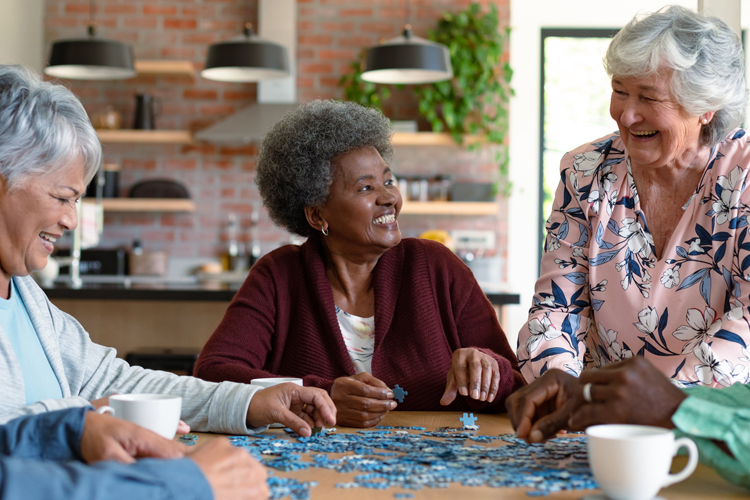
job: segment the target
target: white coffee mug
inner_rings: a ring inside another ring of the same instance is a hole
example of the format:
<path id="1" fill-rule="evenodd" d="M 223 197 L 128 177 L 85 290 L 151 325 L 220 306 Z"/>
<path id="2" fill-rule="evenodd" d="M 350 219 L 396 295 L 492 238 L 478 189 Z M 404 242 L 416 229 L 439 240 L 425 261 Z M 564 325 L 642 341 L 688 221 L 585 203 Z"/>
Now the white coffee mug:
<path id="1" fill-rule="evenodd" d="M 152 431 L 168 439 L 174 438 L 180 420 L 182 400 L 180 396 L 157 394 L 131 394 L 121 395 L 109 396 L 109 406 L 98 408 L 97 413 L 107 413 L 127 421 L 134 423 Z"/>
<path id="2" fill-rule="evenodd" d="M 676 439 L 671 431 L 663 428 L 637 425 L 598 425 L 587 428 L 589 462 L 597 482 L 606 495 L 613 500 L 651 500 L 656 496 L 660 489 L 683 480 L 693 473 L 698 463 L 698 449 L 693 441 L 685 437 Z M 670 474 L 670 468 L 673 458 L 681 447 L 687 448 L 689 455 L 688 465 L 677 474 Z"/>
<path id="3" fill-rule="evenodd" d="M 257 378 L 251 380 L 251 385 L 257 386 L 265 388 L 273 386 L 284 383 L 293 383 L 300 386 L 303 386 L 303 380 L 300 378 Z"/>

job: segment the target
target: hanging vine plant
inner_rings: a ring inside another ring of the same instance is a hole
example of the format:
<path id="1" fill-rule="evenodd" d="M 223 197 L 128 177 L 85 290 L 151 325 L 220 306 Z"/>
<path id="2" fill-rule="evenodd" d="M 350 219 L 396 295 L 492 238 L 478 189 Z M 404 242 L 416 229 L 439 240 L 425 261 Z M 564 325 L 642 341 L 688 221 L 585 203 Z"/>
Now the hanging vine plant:
<path id="1" fill-rule="evenodd" d="M 427 33 L 430 40 L 446 45 L 449 49 L 454 76 L 451 80 L 415 87 L 415 92 L 419 101 L 419 111 L 429 122 L 434 132 L 448 131 L 457 143 L 462 144 L 466 135 L 480 136 L 484 142 L 497 145 L 496 158 L 502 176 L 507 174 L 508 154 L 504 144 L 508 128 L 508 103 L 513 91 L 510 85 L 512 70 L 508 62 L 503 60 L 509 29 L 500 30 L 497 7 L 492 3 L 488 12 L 483 12 L 479 3 L 473 3 L 466 10 L 456 13 L 445 12 L 436 29 Z M 482 143 L 469 144 L 468 149 L 481 149 Z"/>
<path id="2" fill-rule="evenodd" d="M 482 141 L 473 141 L 466 147 L 471 150 L 477 150 L 488 144 L 496 145 L 495 161 L 498 165 L 501 176 L 507 175 L 508 157 L 505 141 L 508 128 L 508 103 L 513 93 L 510 83 L 512 76 L 512 70 L 504 55 L 510 29 L 500 29 L 497 7 L 493 3 L 485 13 L 479 3 L 473 3 L 466 10 L 456 13 L 445 12 L 435 29 L 428 32 L 428 39 L 448 46 L 454 75 L 451 80 L 414 87 L 420 114 L 426 118 L 434 132 L 449 132 L 457 144 L 463 144 L 467 135 L 478 136 Z M 374 106 L 382 110 L 383 102 L 391 95 L 388 86 L 364 81 L 361 77 L 366 55 L 366 48 L 350 66 L 352 72 L 342 77 L 338 84 L 344 88 L 346 99 L 367 106 Z M 505 183 L 505 194 L 510 193 L 510 185 Z"/>
<path id="3" fill-rule="evenodd" d="M 344 87 L 345 99 L 359 104 L 368 107 L 372 106 L 382 110 L 382 103 L 390 97 L 390 91 L 387 86 L 370 82 L 364 81 L 361 76 L 364 70 L 367 48 L 361 50 L 357 59 L 348 65 L 352 70 L 352 72 L 341 77 L 337 85 Z"/>

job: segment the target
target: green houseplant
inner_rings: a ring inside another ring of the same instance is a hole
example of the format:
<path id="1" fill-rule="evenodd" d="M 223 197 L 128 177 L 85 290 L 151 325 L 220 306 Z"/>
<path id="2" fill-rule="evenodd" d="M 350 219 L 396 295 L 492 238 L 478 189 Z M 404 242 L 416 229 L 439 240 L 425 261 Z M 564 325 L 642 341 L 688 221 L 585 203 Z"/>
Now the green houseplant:
<path id="1" fill-rule="evenodd" d="M 365 60 L 367 49 L 363 49 L 359 54 L 358 58 L 349 65 L 352 70 L 352 72 L 341 77 L 338 83 L 338 85 L 344 88 L 346 101 L 352 101 L 364 106 L 373 106 L 382 110 L 382 102 L 390 97 L 390 91 L 387 86 L 364 81 L 361 76 L 364 70 Z"/>
<path id="2" fill-rule="evenodd" d="M 426 118 L 434 132 L 449 132 L 457 144 L 463 144 L 466 135 L 479 136 L 482 140 L 473 142 L 466 147 L 471 150 L 477 150 L 488 144 L 496 145 L 496 160 L 501 175 L 507 174 L 508 155 L 504 143 L 508 127 L 508 103 L 513 91 L 510 86 L 512 71 L 508 62 L 504 60 L 505 47 L 509 34 L 509 29 L 500 30 L 497 7 L 493 3 L 485 13 L 479 3 L 474 3 L 459 13 L 444 13 L 436 28 L 428 33 L 428 39 L 445 45 L 449 48 L 454 77 L 448 81 L 414 87 L 420 114 Z M 364 69 L 365 49 L 350 66 L 352 73 L 343 76 L 338 83 L 345 89 L 345 98 L 366 106 L 374 106 L 382 109 L 382 103 L 391 95 L 387 86 L 363 81 L 361 75 Z M 510 187 L 507 183 L 505 189 L 506 195 Z"/>
<path id="3" fill-rule="evenodd" d="M 488 12 L 483 12 L 479 3 L 473 3 L 465 10 L 454 14 L 449 12 L 444 13 L 435 30 L 429 32 L 428 38 L 449 48 L 454 75 L 452 80 L 416 87 L 415 92 L 419 101 L 419 111 L 429 122 L 434 132 L 448 131 L 457 143 L 462 144 L 466 134 L 481 136 L 485 143 L 497 145 L 496 160 L 503 175 L 507 173 L 507 150 L 504 143 L 508 127 L 508 102 L 513 93 L 510 84 L 512 73 L 509 63 L 503 60 L 505 45 L 509 35 L 509 29 L 500 30 L 497 8 L 492 3 Z M 481 148 L 483 144 L 476 142 L 468 146 L 469 150 Z"/>

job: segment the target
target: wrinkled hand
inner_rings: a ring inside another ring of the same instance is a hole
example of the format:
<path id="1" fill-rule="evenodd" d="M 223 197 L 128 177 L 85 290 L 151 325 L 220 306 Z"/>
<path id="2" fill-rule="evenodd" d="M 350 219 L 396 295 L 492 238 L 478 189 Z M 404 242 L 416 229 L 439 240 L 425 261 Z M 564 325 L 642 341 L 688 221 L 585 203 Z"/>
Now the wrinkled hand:
<path id="1" fill-rule="evenodd" d="M 91 406 L 92 406 L 97 410 L 101 408 L 101 407 L 108 406 L 109 404 L 109 396 L 105 396 L 105 397 L 90 401 Z M 113 395 L 117 394 L 118 393 L 114 393 Z"/>
<path id="2" fill-rule="evenodd" d="M 190 426 L 186 423 L 184 421 L 180 420 L 177 427 L 176 434 L 186 434 L 190 432 Z"/>
<path id="3" fill-rule="evenodd" d="M 580 387 L 592 382 L 591 395 L 593 403 L 582 405 L 569 420 L 570 428 L 574 430 L 582 430 L 591 425 L 611 423 L 623 423 L 658 426 L 668 428 L 674 428 L 671 418 L 687 395 L 671 383 L 668 378 L 643 357 L 634 357 L 625 361 L 609 365 L 601 369 L 584 371 L 579 380 Z"/>
<path id="4" fill-rule="evenodd" d="M 524 439 L 530 443 L 538 443 L 554 437 L 558 432 L 567 427 L 569 418 L 584 402 L 581 383 L 577 378 L 557 369 L 550 369 L 529 385 L 518 390 L 509 396 L 505 403 L 509 417 L 518 437 Z"/>
<path id="5" fill-rule="evenodd" d="M 269 491 L 266 480 L 267 475 L 264 467 L 242 448 L 233 447 L 227 440 L 218 438 L 211 440 L 204 445 L 196 447 L 195 451 L 191 451 L 189 458 L 195 462 L 204 474 L 211 487 L 215 500 L 264 500 L 268 498 Z"/>
<path id="6" fill-rule="evenodd" d="M 452 363 L 447 375 L 446 387 L 440 403 L 445 406 L 450 404 L 455 400 L 457 393 L 463 396 L 469 396 L 475 400 L 491 402 L 495 399 L 499 388 L 500 377 L 498 363 L 494 358 L 476 349 L 470 348 L 462 348 L 453 352 Z"/>
<path id="7" fill-rule="evenodd" d="M 306 437 L 312 435 L 312 427 L 319 427 L 332 426 L 336 424 L 336 407 L 326 392 L 322 389 L 310 387 L 304 387 L 291 383 L 284 383 L 257 391 L 252 397 L 248 411 L 247 422 L 250 427 L 259 427 L 278 422 L 290 428 L 300 435 Z"/>
<path id="8" fill-rule="evenodd" d="M 90 411 L 86 414 L 83 433 L 80 445 L 80 452 L 84 461 L 88 463 L 107 460 L 113 460 L 123 463 L 132 463 L 137 458 L 151 457 L 158 458 L 179 458 L 184 456 L 187 448 L 183 445 L 174 441 L 166 439 L 150 431 L 135 424 L 107 415 L 103 415 Z"/>
<path id="9" fill-rule="evenodd" d="M 331 398 L 335 404 L 338 411 L 337 418 L 340 425 L 351 427 L 370 427 L 378 424 L 389 411 L 395 409 L 398 404 L 393 400 L 394 394 L 385 383 L 365 371 L 350 377 L 340 377 L 335 379 L 330 391 Z"/>

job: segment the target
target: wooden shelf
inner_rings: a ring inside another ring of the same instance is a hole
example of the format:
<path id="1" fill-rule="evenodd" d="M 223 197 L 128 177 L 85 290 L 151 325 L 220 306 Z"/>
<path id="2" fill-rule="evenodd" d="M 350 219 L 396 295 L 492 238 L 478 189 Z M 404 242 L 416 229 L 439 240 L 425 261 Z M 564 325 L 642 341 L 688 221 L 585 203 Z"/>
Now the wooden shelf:
<path id="1" fill-rule="evenodd" d="M 98 135 L 102 143 L 135 143 L 158 144 L 191 144 L 193 141 L 192 132 L 185 130 L 97 130 Z"/>
<path id="2" fill-rule="evenodd" d="M 101 141 L 105 143 L 177 144 L 193 144 L 193 136 L 191 132 L 186 130 L 106 130 L 102 129 L 97 131 Z M 394 133 L 392 140 L 393 146 L 433 146 L 458 147 L 449 134 L 426 132 L 419 132 L 415 133 Z M 483 139 L 472 136 L 465 139 L 465 145 L 475 143 Z"/>
<path id="3" fill-rule="evenodd" d="M 392 136 L 392 144 L 395 146 L 403 145 L 408 146 L 441 146 L 458 147 L 450 134 L 444 133 L 422 132 L 409 133 L 397 132 Z M 472 136 L 466 136 L 464 139 L 464 145 L 471 144 L 482 141 L 482 137 Z"/>
<path id="4" fill-rule="evenodd" d="M 494 202 L 404 202 L 400 214 L 440 215 L 478 216 L 485 215 L 496 215 L 498 212 L 498 205 Z"/>
<path id="5" fill-rule="evenodd" d="M 192 62 L 179 60 L 138 60 L 134 63 L 137 74 L 157 75 L 178 76 L 186 76 L 194 79 L 196 74 Z"/>
<path id="6" fill-rule="evenodd" d="M 189 199 L 165 199 L 143 198 L 106 198 L 102 200 L 102 207 L 105 212 L 193 212 L 195 209 L 195 203 Z M 95 199 L 86 199 L 85 203 L 95 203 Z"/>

